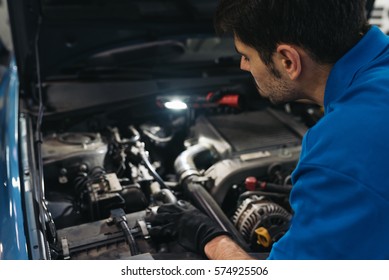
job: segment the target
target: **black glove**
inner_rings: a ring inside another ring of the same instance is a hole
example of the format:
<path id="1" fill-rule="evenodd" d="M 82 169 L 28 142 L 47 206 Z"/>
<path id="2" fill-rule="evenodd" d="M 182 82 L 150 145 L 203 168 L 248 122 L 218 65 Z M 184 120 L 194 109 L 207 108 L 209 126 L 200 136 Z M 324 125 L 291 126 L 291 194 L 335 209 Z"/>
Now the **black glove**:
<path id="1" fill-rule="evenodd" d="M 168 204 L 160 206 L 157 212 L 158 214 L 152 218 L 151 223 L 153 227 L 150 230 L 150 234 L 153 239 L 167 241 L 178 237 L 178 243 L 185 248 L 193 252 L 196 252 L 205 256 L 204 248 L 207 243 L 214 238 L 220 235 L 226 235 L 230 236 L 230 234 L 224 230 L 209 217 L 187 202 L 180 201 L 175 204 Z"/>

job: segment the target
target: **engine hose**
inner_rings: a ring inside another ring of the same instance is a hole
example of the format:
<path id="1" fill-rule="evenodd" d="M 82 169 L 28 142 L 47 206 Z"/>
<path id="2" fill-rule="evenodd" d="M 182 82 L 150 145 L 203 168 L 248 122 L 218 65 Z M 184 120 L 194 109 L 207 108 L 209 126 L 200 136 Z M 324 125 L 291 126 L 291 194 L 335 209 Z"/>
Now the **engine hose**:
<path id="1" fill-rule="evenodd" d="M 224 230 L 230 233 L 233 239 L 245 250 L 249 250 L 248 244 L 244 240 L 239 232 L 228 218 L 214 199 L 203 186 L 195 181 L 200 175 L 195 163 L 195 158 L 207 156 L 210 160 L 215 159 L 215 154 L 213 151 L 213 147 L 209 145 L 198 144 L 193 146 L 192 146 L 178 156 L 175 162 L 175 169 L 180 178 L 185 191 L 195 206 L 199 208 L 215 221 Z"/>
<path id="2" fill-rule="evenodd" d="M 260 189 L 271 192 L 288 194 L 290 193 L 292 189 L 292 185 L 287 184 L 283 185 L 276 184 L 264 182 L 261 182 L 258 184 Z"/>
<path id="3" fill-rule="evenodd" d="M 184 186 L 187 194 L 191 199 L 195 206 L 203 211 L 211 218 L 224 230 L 230 233 L 233 240 L 235 240 L 244 250 L 249 251 L 249 247 L 238 231 L 232 223 L 227 217 L 217 203 L 204 187 L 200 184 L 192 181 L 191 178 L 188 178 L 187 182 Z"/>
<path id="4" fill-rule="evenodd" d="M 202 156 L 211 159 L 209 160 L 214 160 L 215 158 L 212 146 L 202 144 L 198 144 L 190 147 L 179 155 L 175 161 L 174 165 L 176 173 L 180 176 L 180 180 L 183 181 L 188 177 L 195 175 L 199 176 L 200 175 L 195 163 L 195 159 Z"/>
<path id="5" fill-rule="evenodd" d="M 126 240 L 126 243 L 128 244 L 132 256 L 140 254 L 134 238 L 128 226 L 127 222 L 123 220 L 123 221 L 120 222 L 119 225 L 122 230 Z"/>
<path id="6" fill-rule="evenodd" d="M 111 210 L 110 221 L 111 221 L 119 227 L 122 231 L 127 244 L 128 244 L 130 251 L 131 255 L 133 256 L 139 254 L 139 250 L 138 248 L 135 240 L 127 223 L 127 220 L 126 215 L 123 209 L 121 208 L 116 208 L 118 209 L 113 209 Z"/>

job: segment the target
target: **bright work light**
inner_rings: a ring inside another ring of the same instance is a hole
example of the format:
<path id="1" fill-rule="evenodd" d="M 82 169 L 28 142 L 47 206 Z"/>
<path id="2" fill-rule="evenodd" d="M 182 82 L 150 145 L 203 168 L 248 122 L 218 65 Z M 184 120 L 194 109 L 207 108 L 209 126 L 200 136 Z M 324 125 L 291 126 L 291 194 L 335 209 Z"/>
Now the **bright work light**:
<path id="1" fill-rule="evenodd" d="M 184 110 L 188 108 L 187 104 L 180 100 L 171 100 L 173 101 L 168 101 L 164 103 L 165 108 L 172 110 Z"/>

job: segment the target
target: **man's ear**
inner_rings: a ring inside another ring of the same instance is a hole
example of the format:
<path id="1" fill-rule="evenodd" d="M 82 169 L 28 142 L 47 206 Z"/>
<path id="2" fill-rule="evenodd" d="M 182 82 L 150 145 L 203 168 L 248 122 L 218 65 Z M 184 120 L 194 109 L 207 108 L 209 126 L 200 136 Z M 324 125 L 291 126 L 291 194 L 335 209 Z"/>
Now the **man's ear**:
<path id="1" fill-rule="evenodd" d="M 300 76 L 302 69 L 302 62 L 301 57 L 297 49 L 294 47 L 290 45 L 284 44 L 279 44 L 276 50 L 277 56 L 285 72 L 289 77 L 291 80 L 295 80 Z"/>

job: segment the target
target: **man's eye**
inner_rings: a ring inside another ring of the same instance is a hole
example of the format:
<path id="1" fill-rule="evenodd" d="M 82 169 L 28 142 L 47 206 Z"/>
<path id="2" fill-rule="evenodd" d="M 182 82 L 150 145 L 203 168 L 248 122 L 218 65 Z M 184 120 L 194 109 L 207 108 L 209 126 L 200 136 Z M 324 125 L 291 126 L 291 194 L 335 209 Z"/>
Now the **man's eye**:
<path id="1" fill-rule="evenodd" d="M 249 58 L 245 57 L 247 56 L 242 56 L 245 62 L 249 62 L 250 61 Z"/>

